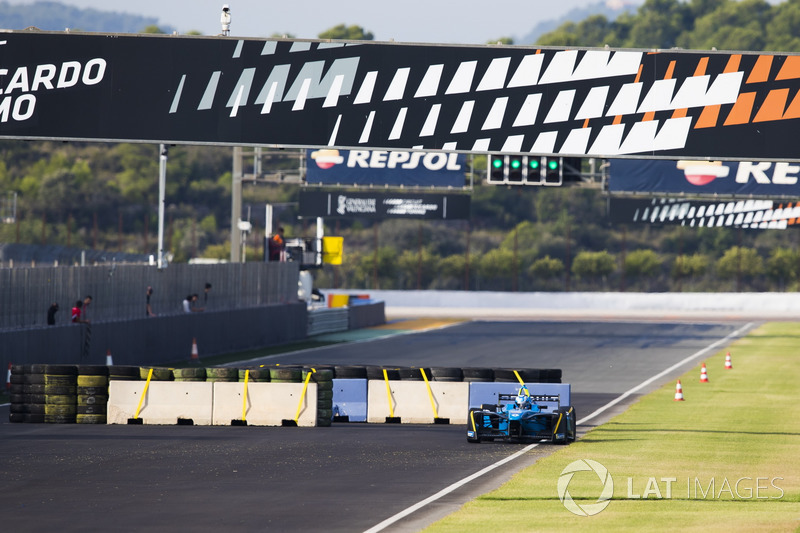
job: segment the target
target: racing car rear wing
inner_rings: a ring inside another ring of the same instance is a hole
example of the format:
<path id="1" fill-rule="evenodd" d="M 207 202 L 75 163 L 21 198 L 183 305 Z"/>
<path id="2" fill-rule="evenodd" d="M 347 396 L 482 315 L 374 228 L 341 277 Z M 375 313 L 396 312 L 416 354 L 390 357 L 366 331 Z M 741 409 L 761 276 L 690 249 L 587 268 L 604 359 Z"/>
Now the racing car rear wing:
<path id="1" fill-rule="evenodd" d="M 529 395 L 528 397 L 530 402 L 537 404 L 541 408 L 546 408 L 554 410 L 558 409 L 561 405 L 560 400 L 560 395 Z M 518 395 L 516 394 L 508 394 L 498 393 L 498 402 L 511 402 L 515 401 Z"/>

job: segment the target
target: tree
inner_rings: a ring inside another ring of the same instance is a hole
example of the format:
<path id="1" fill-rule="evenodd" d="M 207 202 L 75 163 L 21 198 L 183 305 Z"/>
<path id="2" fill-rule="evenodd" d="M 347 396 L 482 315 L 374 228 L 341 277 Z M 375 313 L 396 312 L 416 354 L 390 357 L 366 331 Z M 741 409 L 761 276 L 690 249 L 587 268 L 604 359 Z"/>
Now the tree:
<path id="1" fill-rule="evenodd" d="M 350 40 L 373 40 L 374 36 L 371 32 L 365 31 L 363 27 L 355 25 L 347 26 L 344 24 L 340 24 L 318 34 L 318 38 L 323 39 Z"/>
<path id="2" fill-rule="evenodd" d="M 511 45 L 515 44 L 513 38 L 509 37 L 502 37 L 500 38 L 488 41 L 487 44 L 494 44 Z"/>
<path id="3" fill-rule="evenodd" d="M 561 276 L 565 272 L 565 267 L 563 261 L 546 255 L 547 256 L 537 259 L 528 269 L 528 275 L 535 279 L 550 279 Z"/>
<path id="4" fill-rule="evenodd" d="M 781 247 L 773 249 L 767 261 L 766 269 L 768 277 L 779 285 L 782 290 L 785 287 L 786 283 L 797 279 L 798 257 L 798 253 L 788 248 Z"/>
<path id="5" fill-rule="evenodd" d="M 601 278 L 605 278 L 615 270 L 615 258 L 606 250 L 594 252 L 590 251 L 582 251 L 578 253 L 573 261 L 571 271 L 578 279 L 588 279 L 594 283 Z"/>
<path id="6" fill-rule="evenodd" d="M 702 254 L 696 254 L 692 255 L 681 255 L 677 256 L 673 264 L 672 273 L 673 278 L 678 279 L 703 276 L 707 272 L 709 264 L 709 258 Z"/>
<path id="7" fill-rule="evenodd" d="M 657 253 L 649 249 L 641 249 L 630 252 L 626 255 L 623 267 L 627 277 L 636 278 L 653 277 L 659 272 L 662 262 Z"/>
<path id="8" fill-rule="evenodd" d="M 745 279 L 751 279 L 763 273 L 763 260 L 758 254 L 757 249 L 734 246 L 726 251 L 724 255 L 716 262 L 716 271 L 718 276 L 723 279 L 733 279 L 739 276 Z"/>
<path id="9" fill-rule="evenodd" d="M 146 26 L 141 32 L 141 33 L 146 34 L 165 34 L 165 32 L 158 26 L 154 24 L 153 24 Z"/>

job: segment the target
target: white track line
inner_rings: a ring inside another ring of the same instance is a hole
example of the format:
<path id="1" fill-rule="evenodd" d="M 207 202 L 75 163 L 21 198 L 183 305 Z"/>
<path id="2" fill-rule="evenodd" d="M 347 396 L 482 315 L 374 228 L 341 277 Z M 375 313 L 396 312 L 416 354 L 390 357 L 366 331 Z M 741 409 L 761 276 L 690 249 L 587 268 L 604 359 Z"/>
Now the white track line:
<path id="1" fill-rule="evenodd" d="M 750 322 L 722 339 L 717 341 L 678 362 L 652 377 L 627 391 L 621 395 L 598 409 L 589 415 L 577 421 L 576 424 L 580 425 L 585 423 L 643 388 L 647 386 L 683 365 L 701 356 L 725 343 L 729 342 L 733 339 L 739 336 L 755 325 L 755 322 Z"/>
<path id="2" fill-rule="evenodd" d="M 491 471 L 523 455 L 539 445 L 539 443 L 534 443 L 507 457 L 494 463 L 471 475 L 456 482 L 427 498 L 390 517 L 367 530 L 363 533 L 377 533 L 400 520 L 449 494 L 461 487 Z M 580 425 L 595 417 L 656 380 L 661 378 L 677 368 L 697 358 L 740 335 L 756 324 L 751 322 L 732 333 L 687 357 L 629 390 L 582 419 L 575 422 Z"/>

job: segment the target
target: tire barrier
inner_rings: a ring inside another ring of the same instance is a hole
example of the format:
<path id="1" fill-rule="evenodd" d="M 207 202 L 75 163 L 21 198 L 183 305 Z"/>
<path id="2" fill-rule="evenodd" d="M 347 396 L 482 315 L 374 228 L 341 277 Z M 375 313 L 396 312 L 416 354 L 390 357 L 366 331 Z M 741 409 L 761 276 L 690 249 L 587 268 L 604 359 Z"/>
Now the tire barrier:
<path id="1" fill-rule="evenodd" d="M 317 384 L 317 420 L 316 425 L 322 427 L 328 427 L 332 424 L 333 418 L 333 389 L 334 369 L 312 366 L 303 369 L 302 379 L 305 380 L 309 372 L 311 372 L 311 380 Z"/>
<path id="2" fill-rule="evenodd" d="M 44 422 L 61 424 L 76 423 L 77 407 L 77 382 L 78 370 L 76 365 L 45 365 L 44 382 Z"/>
<path id="3" fill-rule="evenodd" d="M 384 423 L 390 418 L 403 423 L 433 423 L 446 418 L 456 424 L 466 423 L 467 406 L 496 403 L 497 391 L 515 393 L 520 379 L 543 394 L 560 394 L 563 404 L 570 405 L 570 385 L 560 384 L 562 373 L 560 369 L 446 367 L 406 367 L 367 365 L 292 365 L 249 368 L 218 367 L 173 369 L 158 367 L 31 364 L 12 365 L 9 379 L 10 407 L 9 421 L 36 423 L 126 423 L 139 407 L 143 421 L 148 424 L 167 424 L 228 425 L 238 419 L 253 425 L 278 425 L 296 419 L 299 426 L 330 426 L 332 422 L 361 422 Z M 148 393 L 144 394 L 144 380 L 153 369 Z M 112 388 L 116 390 L 120 405 L 112 406 Z M 246 372 L 248 377 L 247 390 L 243 383 Z M 303 391 L 308 376 L 308 388 Z"/>
<path id="4" fill-rule="evenodd" d="M 99 365 L 80 365 L 77 369 L 77 384 L 76 391 L 77 397 L 76 422 L 80 424 L 105 424 L 108 395 L 109 366 Z"/>

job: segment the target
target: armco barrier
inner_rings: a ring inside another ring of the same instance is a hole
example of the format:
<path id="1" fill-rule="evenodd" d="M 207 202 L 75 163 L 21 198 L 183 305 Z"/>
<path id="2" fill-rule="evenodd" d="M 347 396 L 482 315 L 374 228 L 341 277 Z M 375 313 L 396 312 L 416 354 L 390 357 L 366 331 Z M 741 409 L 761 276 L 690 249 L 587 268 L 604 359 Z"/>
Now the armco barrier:
<path id="1" fill-rule="evenodd" d="M 497 404 L 498 400 L 498 394 L 517 394 L 520 388 L 520 383 L 482 382 L 473 382 L 469 384 L 469 399 L 468 406 L 465 406 L 465 410 L 469 407 L 479 407 L 483 404 Z M 570 384 L 540 383 L 528 383 L 527 386 L 531 395 L 559 395 L 561 406 L 571 405 L 571 389 Z"/>
<path id="2" fill-rule="evenodd" d="M 148 384 L 146 393 L 143 398 L 146 381 L 122 381 L 112 380 L 109 384 L 109 398 L 107 406 L 107 424 L 127 424 L 129 419 L 136 417 L 138 408 L 138 417 L 144 424 L 165 425 L 175 425 L 180 420 L 191 420 L 193 425 L 212 425 L 213 382 L 168 382 L 152 381 Z"/>
<path id="3" fill-rule="evenodd" d="M 366 379 L 333 379 L 333 396 L 332 405 L 334 417 L 347 417 L 349 422 L 366 422 L 368 409 L 367 381 Z"/>
<path id="4" fill-rule="evenodd" d="M 231 425 L 233 420 L 241 420 L 244 406 L 247 425 L 268 426 L 281 426 L 284 420 L 294 420 L 299 410 L 298 426 L 314 427 L 317 423 L 317 383 L 309 382 L 303 397 L 304 383 L 248 383 L 246 405 L 244 401 L 244 382 L 215 382 L 214 387 L 213 413 L 212 418 L 214 425 Z"/>
<path id="5" fill-rule="evenodd" d="M 389 381 L 392 400 L 392 411 L 390 411 L 386 381 L 370 380 L 368 384 L 368 414 L 367 421 L 371 423 L 384 423 L 389 416 L 399 417 L 402 423 L 413 423 L 424 424 L 433 423 L 437 415 L 441 419 L 449 419 L 451 424 L 466 424 L 470 382 L 442 382 L 430 381 L 430 390 L 436 410 L 435 414 L 426 382 L 422 381 Z"/>

